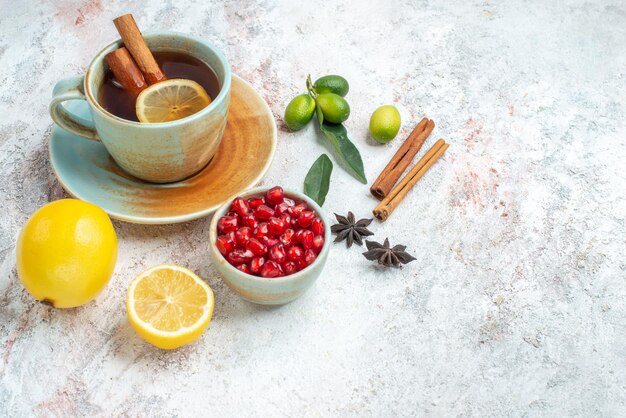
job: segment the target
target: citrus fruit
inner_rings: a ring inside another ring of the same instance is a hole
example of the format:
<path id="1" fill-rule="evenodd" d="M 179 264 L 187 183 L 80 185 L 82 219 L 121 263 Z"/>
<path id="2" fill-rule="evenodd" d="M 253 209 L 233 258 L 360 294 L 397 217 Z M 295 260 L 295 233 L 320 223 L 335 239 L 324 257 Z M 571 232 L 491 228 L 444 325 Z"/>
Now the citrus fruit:
<path id="1" fill-rule="evenodd" d="M 64 199 L 49 203 L 35 212 L 24 225 L 18 239 L 16 251 L 16 263 L 19 278 L 26 289 L 35 299 L 49 303 L 58 308 L 69 308 L 83 305 L 96 297 L 103 289 L 108 282 L 115 265 L 117 254 L 117 239 L 112 223 L 104 211 L 93 204 L 73 199 Z"/>
<path id="2" fill-rule="evenodd" d="M 186 79 L 171 79 L 153 84 L 144 90 L 138 95 L 135 108 L 137 116 L 140 122 L 154 123 L 171 121 L 181 119 L 189 116 L 201 110 L 210 104 L 211 99 L 201 85 L 194 81 Z"/>
<path id="3" fill-rule="evenodd" d="M 315 109 L 315 100 L 308 94 L 301 94 L 290 101 L 285 110 L 284 119 L 285 123 L 291 131 L 296 131 L 302 129 L 312 119 Z"/>
<path id="4" fill-rule="evenodd" d="M 212 317 L 214 306 L 214 295 L 210 287 L 201 279 L 189 270 L 178 266 L 164 264 L 153 267 L 140 274 L 132 281 L 128 290 L 126 303 L 129 320 L 134 329 L 143 339 L 157 347 L 164 349 L 174 349 L 193 342 L 198 339 L 206 329 Z"/>
<path id="5" fill-rule="evenodd" d="M 372 137 L 378 142 L 382 144 L 388 143 L 390 141 L 397 135 L 401 125 L 401 119 L 399 111 L 393 105 L 384 105 L 374 111 L 370 119 L 369 129 Z"/>
<path id="6" fill-rule="evenodd" d="M 332 123 L 341 123 L 348 119 L 350 112 L 350 108 L 346 100 L 342 97 L 334 93 L 323 93 L 317 95 L 317 103 L 323 113 L 324 119 Z"/>
<path id="7" fill-rule="evenodd" d="M 315 91 L 319 94 L 326 93 L 333 93 L 338 95 L 344 97 L 346 96 L 349 90 L 349 85 L 346 79 L 338 75 L 328 75 L 320 78 L 314 83 L 314 87 Z"/>

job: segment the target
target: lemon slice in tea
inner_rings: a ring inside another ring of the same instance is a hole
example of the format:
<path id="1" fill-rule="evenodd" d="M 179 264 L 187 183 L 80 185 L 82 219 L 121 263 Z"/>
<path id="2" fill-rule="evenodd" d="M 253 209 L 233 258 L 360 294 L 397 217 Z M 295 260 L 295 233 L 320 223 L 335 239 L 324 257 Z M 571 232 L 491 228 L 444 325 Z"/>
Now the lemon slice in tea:
<path id="1" fill-rule="evenodd" d="M 170 79 L 152 85 L 141 92 L 138 96 L 136 102 L 136 113 L 140 122 L 155 123 L 172 121 L 184 118 L 193 114 L 201 110 L 210 104 L 211 99 L 201 85 L 194 81 L 186 79 Z"/>

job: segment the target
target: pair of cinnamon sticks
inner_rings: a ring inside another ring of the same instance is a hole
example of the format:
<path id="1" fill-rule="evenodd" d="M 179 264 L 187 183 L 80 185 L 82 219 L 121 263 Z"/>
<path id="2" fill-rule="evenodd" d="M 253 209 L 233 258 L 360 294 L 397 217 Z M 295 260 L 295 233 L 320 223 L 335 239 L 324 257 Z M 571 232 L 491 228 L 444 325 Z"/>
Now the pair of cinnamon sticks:
<path id="1" fill-rule="evenodd" d="M 370 188 L 372 195 L 381 201 L 373 211 L 374 216 L 383 222 L 387 219 L 412 188 L 432 165 L 444 154 L 449 145 L 441 137 L 398 184 L 394 186 L 421 148 L 435 126 L 434 121 L 424 117 L 416 126 Z"/>
<path id="2" fill-rule="evenodd" d="M 114 19 L 114 23 L 124 43 L 124 47 L 115 50 L 106 55 L 105 60 L 109 66 L 115 77 L 119 81 L 123 88 L 137 94 L 148 86 L 167 79 L 155 60 L 144 39 L 131 13 L 127 14 Z"/>

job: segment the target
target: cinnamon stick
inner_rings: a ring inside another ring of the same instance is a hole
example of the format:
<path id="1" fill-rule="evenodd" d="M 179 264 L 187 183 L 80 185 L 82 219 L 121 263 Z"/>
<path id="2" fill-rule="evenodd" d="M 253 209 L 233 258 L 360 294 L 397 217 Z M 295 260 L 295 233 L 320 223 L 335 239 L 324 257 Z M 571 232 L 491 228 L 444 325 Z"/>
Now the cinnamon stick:
<path id="1" fill-rule="evenodd" d="M 386 197 L 420 149 L 425 141 L 433 130 L 435 125 L 433 121 L 427 118 L 423 118 L 417 125 L 398 150 L 373 184 L 370 189 L 373 196 L 380 200 Z"/>
<path id="2" fill-rule="evenodd" d="M 412 188 L 426 172 L 445 152 L 449 146 L 441 137 L 428 151 L 402 180 L 376 207 L 373 211 L 374 216 L 384 222 L 391 214 Z"/>
<path id="3" fill-rule="evenodd" d="M 122 86 L 125 89 L 136 94 L 137 94 L 148 86 L 144 79 L 140 70 L 125 47 L 123 47 L 109 53 L 105 56 L 105 60 L 113 73 L 116 79 Z"/>
<path id="4" fill-rule="evenodd" d="M 134 59 L 143 75 L 146 82 L 150 85 L 167 79 L 155 60 L 144 39 L 131 13 L 117 18 L 113 21 L 126 47 Z"/>

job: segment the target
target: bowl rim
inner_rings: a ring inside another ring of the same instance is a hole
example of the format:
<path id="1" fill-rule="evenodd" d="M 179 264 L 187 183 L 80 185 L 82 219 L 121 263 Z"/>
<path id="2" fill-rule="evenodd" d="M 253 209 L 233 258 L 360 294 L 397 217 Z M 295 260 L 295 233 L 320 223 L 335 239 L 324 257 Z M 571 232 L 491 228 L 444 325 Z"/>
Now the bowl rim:
<path id="1" fill-rule="evenodd" d="M 217 249 L 215 243 L 217 236 L 217 222 L 228 210 L 233 200 L 237 197 L 247 198 L 256 195 L 262 195 L 268 190 L 275 186 L 257 186 L 234 195 L 229 198 L 214 212 L 209 229 L 209 238 L 208 242 L 211 252 L 217 257 L 222 259 L 227 270 L 243 278 L 262 284 L 282 283 L 295 282 L 306 277 L 318 264 L 325 263 L 331 243 L 330 237 L 331 233 L 330 226 L 327 218 L 318 204 L 309 197 L 299 192 L 289 189 L 283 188 L 284 192 L 286 196 L 292 196 L 306 202 L 324 222 L 325 236 L 324 246 L 313 263 L 305 268 L 293 274 L 272 278 L 267 278 L 242 272 L 231 264 L 226 259 Z"/>

